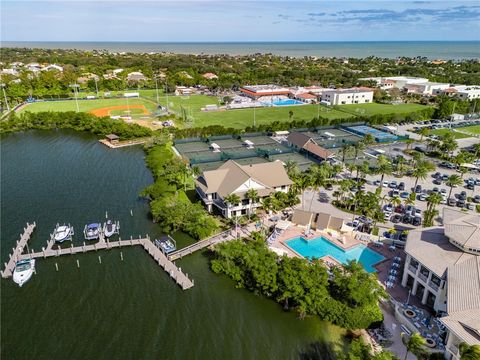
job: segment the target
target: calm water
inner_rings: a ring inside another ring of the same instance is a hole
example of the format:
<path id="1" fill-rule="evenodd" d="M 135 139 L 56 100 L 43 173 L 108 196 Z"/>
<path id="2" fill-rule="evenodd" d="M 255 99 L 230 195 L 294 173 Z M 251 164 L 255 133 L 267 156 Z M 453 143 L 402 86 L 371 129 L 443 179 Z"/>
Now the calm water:
<path id="1" fill-rule="evenodd" d="M 19 288 L 9 279 L 1 279 L 1 359 L 277 359 L 295 359 L 313 341 L 338 341 L 339 329 L 314 319 L 298 320 L 294 314 L 284 312 L 273 302 L 235 288 L 229 279 L 210 273 L 206 257 L 199 252 L 180 261 L 180 266 L 195 279 L 195 287 L 187 292 L 181 291 L 141 248 L 122 249 L 124 261 L 120 260 L 120 250 L 37 260 L 37 273 L 23 288 Z M 41 249 L 56 222 L 70 222 L 76 229 L 75 243 L 80 244 L 84 224 L 105 219 L 105 210 L 113 218 L 120 220 L 122 236 L 143 234 L 159 235 L 159 230 L 148 218 L 148 207 L 136 194 L 153 180 L 143 161 L 143 151 L 139 147 L 111 150 L 98 143 L 92 135 L 63 132 L 32 131 L 27 133 L 11 135 L 1 140 L 1 261 L 5 262 L 26 221 L 34 221 L 38 224 L 30 245 L 35 249 Z M 180 245 L 188 244 L 192 239 L 177 235 Z M 80 270 L 76 266 L 76 259 L 80 260 Z M 59 272 L 55 272 L 55 261 L 59 267 Z"/>
<path id="2" fill-rule="evenodd" d="M 342 42 L 234 42 L 230 43 L 222 42 L 167 43 L 157 42 L 19 42 L 3 41 L 2 47 L 21 47 L 58 49 L 107 50 L 113 52 L 166 52 L 192 54 L 221 54 L 242 55 L 260 53 L 271 53 L 279 55 L 297 57 L 309 56 L 326 57 L 354 57 L 359 58 L 371 56 L 386 58 L 395 58 L 400 56 L 413 57 L 421 56 L 433 59 L 439 58 L 444 59 L 467 59 L 480 58 L 480 41 L 418 41 Z"/>
<path id="3" fill-rule="evenodd" d="M 344 264 L 351 260 L 355 260 L 361 263 L 367 272 L 376 272 L 374 265 L 384 259 L 382 255 L 361 244 L 349 249 L 346 251 L 327 240 L 322 237 L 320 237 L 310 240 L 305 240 L 302 236 L 294 239 L 287 241 L 288 246 L 290 247 L 301 255 L 308 258 L 320 258 L 329 255 Z"/>

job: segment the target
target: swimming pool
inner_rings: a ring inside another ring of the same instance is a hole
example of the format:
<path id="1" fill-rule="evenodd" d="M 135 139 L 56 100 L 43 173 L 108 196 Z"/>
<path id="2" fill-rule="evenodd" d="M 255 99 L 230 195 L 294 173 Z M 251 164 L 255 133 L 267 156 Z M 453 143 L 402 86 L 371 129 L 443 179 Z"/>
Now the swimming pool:
<path id="1" fill-rule="evenodd" d="M 266 106 L 282 106 L 297 105 L 301 105 L 305 104 L 301 101 L 296 100 L 292 99 L 284 99 L 282 100 L 276 100 L 272 102 L 267 102 L 263 104 Z"/>
<path id="2" fill-rule="evenodd" d="M 306 240 L 301 237 L 297 237 L 290 240 L 286 241 L 287 245 L 299 254 L 306 258 L 321 258 L 328 255 L 334 258 L 338 261 L 344 264 L 352 260 L 356 260 L 361 263 L 365 270 L 370 273 L 377 272 L 373 265 L 385 259 L 382 255 L 370 249 L 363 244 L 360 244 L 351 248 L 346 251 L 322 237 L 320 237 L 310 240 Z"/>

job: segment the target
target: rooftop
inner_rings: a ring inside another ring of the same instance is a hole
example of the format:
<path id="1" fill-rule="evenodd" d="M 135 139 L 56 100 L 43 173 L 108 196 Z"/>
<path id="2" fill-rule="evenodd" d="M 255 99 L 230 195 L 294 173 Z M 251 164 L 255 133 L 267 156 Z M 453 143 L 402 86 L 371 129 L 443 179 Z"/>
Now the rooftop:
<path id="1" fill-rule="evenodd" d="M 473 251 L 478 250 L 480 255 L 480 215 L 464 213 L 464 212 L 452 209 L 445 208 L 443 212 L 445 235 L 457 246 L 463 250 L 468 251 Z"/>

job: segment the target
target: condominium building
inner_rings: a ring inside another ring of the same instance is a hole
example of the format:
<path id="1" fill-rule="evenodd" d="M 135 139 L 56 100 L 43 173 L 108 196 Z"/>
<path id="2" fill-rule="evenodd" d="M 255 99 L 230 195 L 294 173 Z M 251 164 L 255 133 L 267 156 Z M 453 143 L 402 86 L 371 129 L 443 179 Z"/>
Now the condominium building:
<path id="1" fill-rule="evenodd" d="M 450 358 L 459 359 L 458 345 L 461 341 L 470 344 L 480 344 L 480 215 L 465 213 L 461 211 L 445 208 L 443 212 L 443 218 L 444 226 L 411 231 L 408 236 L 405 249 L 407 256 L 402 281 L 402 285 L 410 289 L 412 294 L 439 314 L 447 315 L 441 318 L 448 331 L 446 357 Z"/>
<path id="2" fill-rule="evenodd" d="M 245 165 L 241 165 L 231 159 L 222 165 L 217 170 L 206 171 L 196 179 L 196 191 L 206 206 L 209 212 L 212 212 L 215 206 L 225 218 L 247 214 L 261 205 L 261 199 L 279 191 L 287 193 L 293 183 L 288 176 L 282 162 L 278 161 L 257 164 Z M 225 200 L 230 194 L 235 194 L 239 196 L 240 200 L 239 204 L 230 204 Z M 247 192 L 252 189 L 256 190 L 258 197 L 257 201 L 248 198 Z"/>
<path id="3" fill-rule="evenodd" d="M 436 95 L 445 95 L 459 98 L 463 100 L 471 100 L 480 98 L 480 86 L 476 85 L 466 86 L 468 85 L 458 85 L 456 86 L 452 86 L 445 89 L 435 89 L 433 93 Z"/>
<path id="4" fill-rule="evenodd" d="M 373 89 L 367 88 L 357 87 L 359 88 L 341 89 L 333 89 L 325 91 L 322 94 L 321 101 L 328 104 L 332 105 L 355 104 L 369 103 L 373 102 Z"/>

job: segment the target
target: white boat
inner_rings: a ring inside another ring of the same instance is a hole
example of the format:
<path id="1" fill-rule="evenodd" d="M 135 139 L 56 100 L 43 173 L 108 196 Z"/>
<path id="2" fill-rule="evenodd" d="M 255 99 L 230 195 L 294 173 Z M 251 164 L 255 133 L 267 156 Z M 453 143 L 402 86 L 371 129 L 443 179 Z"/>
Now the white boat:
<path id="1" fill-rule="evenodd" d="M 86 225 L 84 229 L 84 236 L 86 240 L 91 240 L 98 239 L 100 234 L 101 228 L 101 224 L 99 223 L 92 223 L 87 225 Z"/>
<path id="2" fill-rule="evenodd" d="M 119 230 L 120 226 L 118 221 L 116 222 L 115 222 L 111 220 L 107 220 L 106 224 L 105 222 L 103 228 L 104 236 L 107 238 L 119 233 Z"/>
<path id="3" fill-rule="evenodd" d="M 17 262 L 13 273 L 13 281 L 21 287 L 21 286 L 29 280 L 32 276 L 35 270 L 35 259 L 24 259 L 26 260 L 21 260 Z"/>
<path id="4" fill-rule="evenodd" d="M 168 254 L 176 250 L 176 243 L 174 239 L 169 236 L 164 236 L 160 239 L 155 239 L 154 244 L 163 252 L 167 254 Z"/>
<path id="5" fill-rule="evenodd" d="M 64 225 L 60 226 L 57 224 L 57 226 L 55 230 L 53 235 L 55 242 L 60 243 L 71 239 L 71 235 L 73 235 L 73 229 L 72 227 L 68 225 Z"/>

